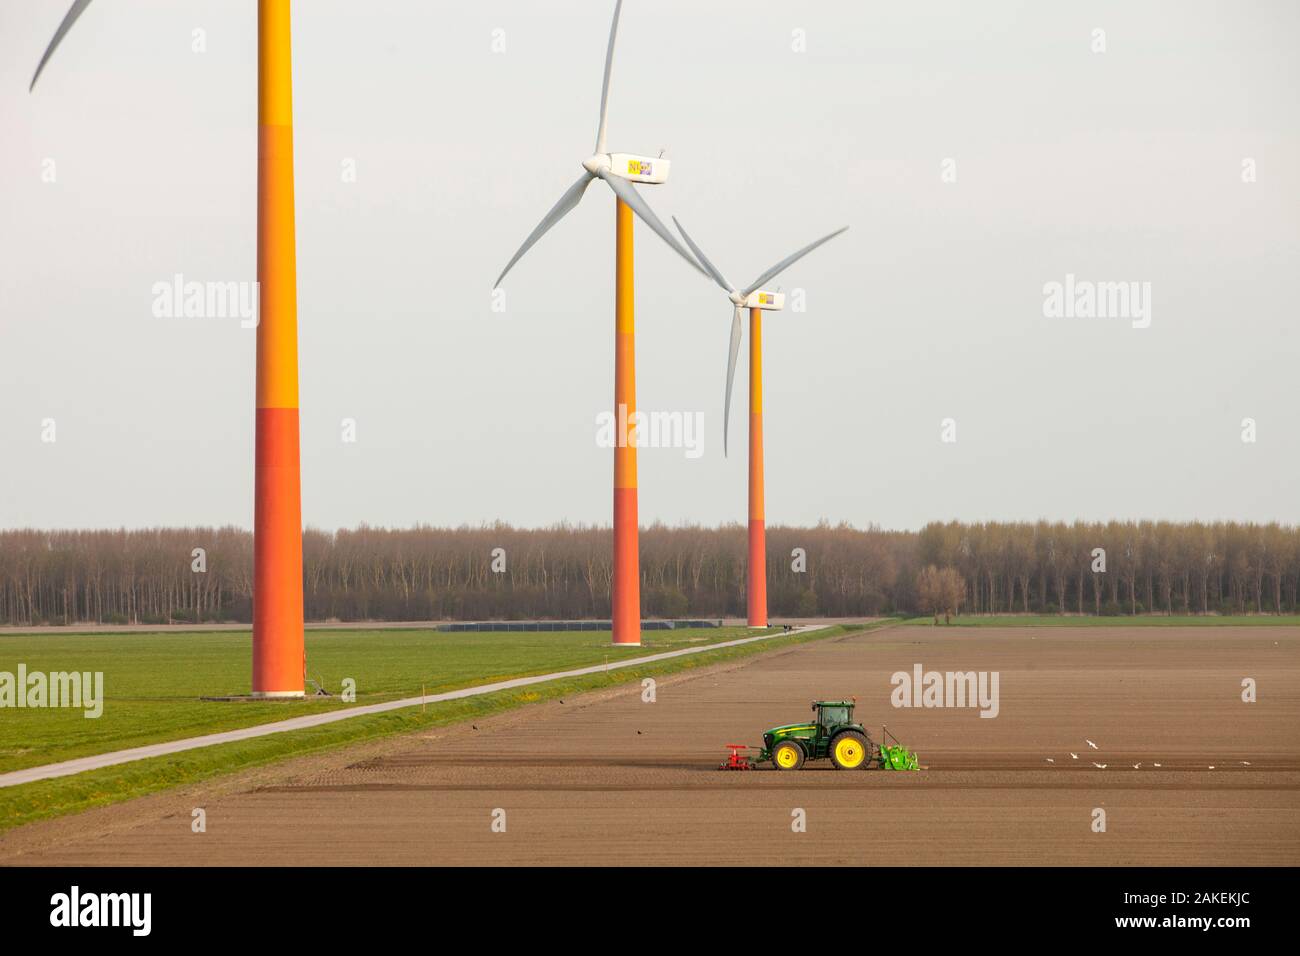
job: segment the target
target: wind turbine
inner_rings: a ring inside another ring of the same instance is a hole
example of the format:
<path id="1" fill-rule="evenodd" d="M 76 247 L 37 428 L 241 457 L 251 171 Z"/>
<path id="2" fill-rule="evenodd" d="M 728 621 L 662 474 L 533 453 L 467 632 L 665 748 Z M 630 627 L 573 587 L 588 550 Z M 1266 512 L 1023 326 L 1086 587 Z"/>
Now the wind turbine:
<path id="1" fill-rule="evenodd" d="M 622 1 L 617 0 L 607 46 L 598 131 L 593 154 L 581 162 L 584 173 L 561 197 L 513 255 L 494 284 L 495 289 L 514 265 L 539 239 L 578 204 L 593 179 L 602 179 L 616 195 L 615 338 L 615 416 L 620 425 L 614 453 L 614 551 L 612 589 L 612 640 L 615 645 L 640 646 L 637 462 L 636 446 L 628 441 L 622 424 L 635 416 L 633 212 L 697 271 L 706 274 L 649 207 L 633 184 L 653 185 L 666 182 L 671 164 L 666 158 L 607 152 L 607 129 L 611 72 Z"/>
<path id="2" fill-rule="evenodd" d="M 295 241 L 292 117 L 290 0 L 258 0 L 258 171 L 257 266 L 259 305 L 256 352 L 256 417 L 252 697 L 302 697 L 304 692 L 305 657 L 303 619 L 302 536 L 300 480 Z M 75 0 L 60 24 L 31 79 L 30 92 L 53 53 L 92 0 Z"/>
<path id="3" fill-rule="evenodd" d="M 847 230 L 845 226 L 804 247 L 765 271 L 743 289 L 736 288 L 716 268 L 674 216 L 674 222 L 686 243 L 714 280 L 727 294 L 734 307 L 729 349 L 724 410 L 724 455 L 727 449 L 729 425 L 729 411 L 735 371 L 742 334 L 742 313 L 749 309 L 751 329 L 749 382 L 750 394 L 749 438 L 747 608 L 748 626 L 767 627 L 764 467 L 762 416 L 762 312 L 782 310 L 785 298 L 782 293 L 764 290 L 762 286 L 812 251 Z"/>

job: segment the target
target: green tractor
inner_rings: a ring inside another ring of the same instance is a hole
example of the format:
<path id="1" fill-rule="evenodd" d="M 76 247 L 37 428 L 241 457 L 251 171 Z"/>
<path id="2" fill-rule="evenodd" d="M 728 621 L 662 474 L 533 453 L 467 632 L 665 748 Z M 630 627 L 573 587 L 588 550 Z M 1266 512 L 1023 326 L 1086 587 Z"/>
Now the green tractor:
<path id="1" fill-rule="evenodd" d="M 897 742 L 886 728 L 883 733 L 895 742 L 876 746 L 862 725 L 853 721 L 855 699 L 812 702 L 815 722 L 784 725 L 769 729 L 763 735 L 763 745 L 755 761 L 759 763 L 769 760 L 777 770 L 791 771 L 800 769 L 806 761 L 829 758 L 838 770 L 864 769 L 875 760 L 881 769 L 904 770 L 918 770 L 917 756 Z"/>

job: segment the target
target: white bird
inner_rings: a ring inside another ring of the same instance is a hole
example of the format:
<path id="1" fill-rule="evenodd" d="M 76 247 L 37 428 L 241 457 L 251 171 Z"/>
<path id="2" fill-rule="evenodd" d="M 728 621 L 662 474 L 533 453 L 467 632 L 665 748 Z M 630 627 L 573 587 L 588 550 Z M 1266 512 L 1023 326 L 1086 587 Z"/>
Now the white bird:
<path id="1" fill-rule="evenodd" d="M 1242 765 L 1247 766 L 1251 766 L 1251 763 L 1247 761 L 1241 761 Z"/>
<path id="2" fill-rule="evenodd" d="M 1208 769 L 1211 770 L 1215 769 L 1215 766 L 1213 765 L 1209 765 Z"/>
<path id="3" fill-rule="evenodd" d="M 1102 769 L 1106 769 L 1107 765 L 1099 763 L 1093 762 L 1093 766 Z"/>
<path id="4" fill-rule="evenodd" d="M 1086 740 L 1086 742 L 1091 748 L 1095 750 L 1099 749 L 1097 745 L 1091 740 Z"/>
<path id="5" fill-rule="evenodd" d="M 1079 759 L 1077 754 L 1072 752 L 1070 752 L 1070 756 L 1075 760 Z"/>
<path id="6" fill-rule="evenodd" d="M 1162 765 L 1161 763 L 1160 763 L 1154 763 L 1153 766 L 1158 768 L 1163 766 Z"/>
<path id="7" fill-rule="evenodd" d="M 1133 769 L 1140 769 L 1141 764 L 1140 762 L 1133 765 Z"/>
<path id="8" fill-rule="evenodd" d="M 1050 758 L 1046 758 L 1046 762 L 1050 763 L 1054 763 L 1054 759 L 1049 757 Z"/>

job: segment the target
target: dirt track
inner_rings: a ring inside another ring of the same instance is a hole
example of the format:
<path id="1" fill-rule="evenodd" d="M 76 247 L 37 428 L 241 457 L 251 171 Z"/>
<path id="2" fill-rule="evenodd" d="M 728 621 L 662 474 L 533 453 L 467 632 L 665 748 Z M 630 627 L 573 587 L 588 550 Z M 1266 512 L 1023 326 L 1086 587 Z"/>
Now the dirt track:
<path id="1" fill-rule="evenodd" d="M 198 790 L 159 797 L 37 825 L 0 837 L 0 862 L 56 864 L 722 864 L 792 863 L 1297 865 L 1300 861 L 1300 628 L 929 629 L 901 628 L 812 644 L 661 682 L 655 704 L 641 703 L 639 687 L 534 707 L 483 722 L 299 761 Z M 837 772 L 821 762 L 794 774 L 715 772 L 726 742 L 756 742 L 763 727 L 805 718 L 811 698 L 851 695 L 859 698 L 859 718 L 871 728 L 884 723 L 922 755 L 923 773 Z M 927 670 L 1000 672 L 1000 714 L 983 720 L 975 709 L 892 709 L 890 675 L 919 663 Z M 206 807 L 207 833 L 192 834 L 189 807 Z M 1258 703 L 1241 702 L 1242 678 L 1258 681 Z M 1107 811 L 1107 832 L 1092 833 L 1093 808 Z M 793 809 L 806 811 L 807 833 L 791 832 Z M 491 832 L 493 809 L 505 810 L 507 832 Z"/>

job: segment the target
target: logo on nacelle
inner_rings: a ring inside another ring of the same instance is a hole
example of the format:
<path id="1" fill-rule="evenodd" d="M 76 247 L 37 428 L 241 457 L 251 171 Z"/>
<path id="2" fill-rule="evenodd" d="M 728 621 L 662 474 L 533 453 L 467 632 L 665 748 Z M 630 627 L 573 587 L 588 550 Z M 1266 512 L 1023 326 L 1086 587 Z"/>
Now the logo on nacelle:
<path id="1" fill-rule="evenodd" d="M 632 175 L 653 176 L 653 163 L 634 159 L 629 159 L 627 165 L 627 174 Z"/>

